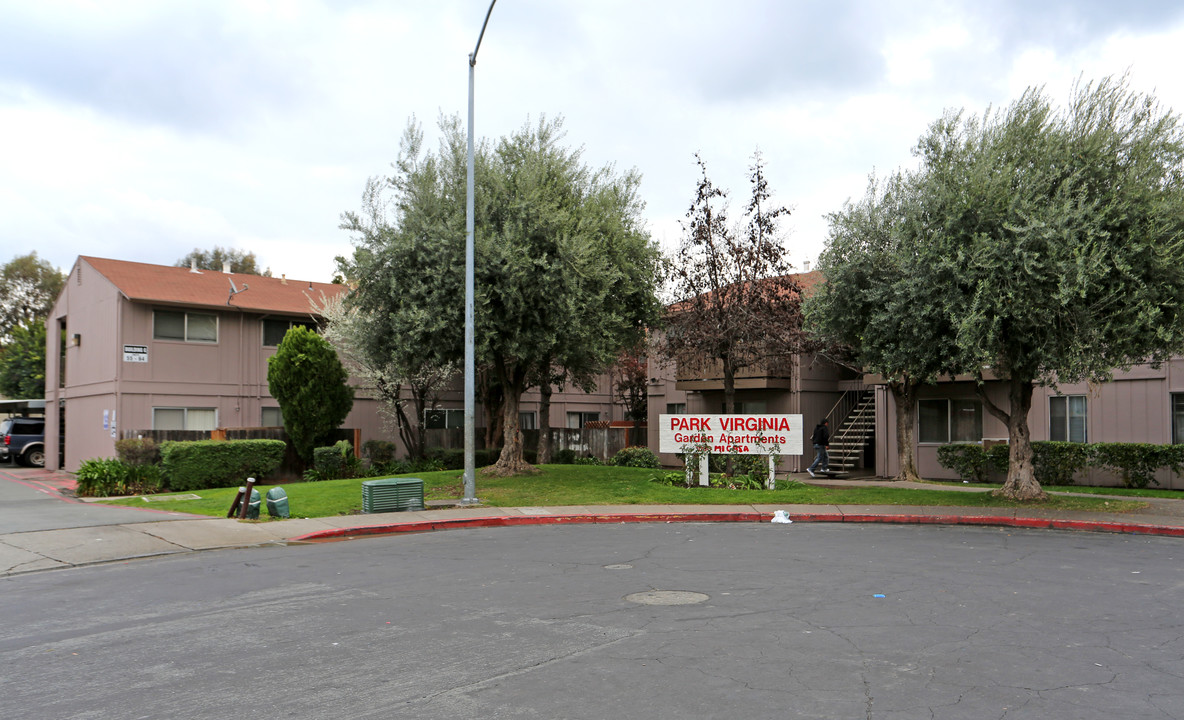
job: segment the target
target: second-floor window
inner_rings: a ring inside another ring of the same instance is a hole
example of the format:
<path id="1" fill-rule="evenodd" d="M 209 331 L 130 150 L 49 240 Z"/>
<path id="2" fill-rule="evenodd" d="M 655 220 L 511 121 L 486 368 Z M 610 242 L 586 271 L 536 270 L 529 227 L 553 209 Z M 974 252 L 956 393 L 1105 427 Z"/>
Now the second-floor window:
<path id="1" fill-rule="evenodd" d="M 1049 437 L 1050 441 L 1087 442 L 1087 400 L 1085 395 L 1069 395 L 1049 397 Z"/>
<path id="2" fill-rule="evenodd" d="M 284 319 L 269 318 L 263 320 L 263 346 L 274 347 L 279 345 L 290 328 L 296 326 L 301 326 L 309 329 L 315 331 L 316 327 L 314 323 L 307 321 L 295 321 Z"/>
<path id="3" fill-rule="evenodd" d="M 165 310 L 155 310 L 153 314 L 153 337 L 157 340 L 169 340 L 189 342 L 214 343 L 218 342 L 218 316 L 211 314 Z"/>

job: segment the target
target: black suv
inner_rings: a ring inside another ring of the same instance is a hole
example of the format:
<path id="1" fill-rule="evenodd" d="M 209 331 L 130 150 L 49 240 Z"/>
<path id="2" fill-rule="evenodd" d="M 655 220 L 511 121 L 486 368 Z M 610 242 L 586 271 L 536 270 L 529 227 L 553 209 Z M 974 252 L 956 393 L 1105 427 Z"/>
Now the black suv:
<path id="1" fill-rule="evenodd" d="M 40 418 L 14 417 L 0 421 L 0 461 L 13 460 L 25 466 L 44 467 L 45 458 L 44 443 L 44 420 Z"/>

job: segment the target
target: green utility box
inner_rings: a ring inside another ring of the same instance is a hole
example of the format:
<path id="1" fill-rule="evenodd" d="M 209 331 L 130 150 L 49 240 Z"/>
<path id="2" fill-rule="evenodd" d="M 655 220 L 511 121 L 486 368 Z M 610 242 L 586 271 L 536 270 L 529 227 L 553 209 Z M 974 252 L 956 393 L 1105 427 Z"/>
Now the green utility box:
<path id="1" fill-rule="evenodd" d="M 290 517 L 289 504 L 288 498 L 282 487 L 273 487 L 266 493 L 267 507 L 270 516 L 286 519 Z"/>
<path id="2" fill-rule="evenodd" d="M 385 479 L 362 481 L 363 504 L 363 513 L 374 513 L 419 510 L 424 509 L 423 480 L 418 478 L 389 478 Z"/>

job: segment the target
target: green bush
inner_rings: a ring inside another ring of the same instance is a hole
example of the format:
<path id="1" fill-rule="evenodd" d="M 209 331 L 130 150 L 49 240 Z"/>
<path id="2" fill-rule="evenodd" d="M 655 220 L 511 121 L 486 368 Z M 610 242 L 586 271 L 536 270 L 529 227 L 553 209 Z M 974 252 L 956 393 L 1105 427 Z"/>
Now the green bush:
<path id="1" fill-rule="evenodd" d="M 126 464 L 135 466 L 146 465 L 158 465 L 161 461 L 160 447 L 150 438 L 140 438 L 132 439 L 120 439 L 114 444 L 118 458 Z"/>
<path id="2" fill-rule="evenodd" d="M 259 439 L 226 441 L 211 440 L 195 441 L 167 441 L 160 444 L 163 472 L 170 490 L 183 491 L 240 485 L 250 476 L 260 480 L 279 468 L 284 456 L 285 446 L 284 441 Z"/>
<path id="3" fill-rule="evenodd" d="M 986 451 L 987 461 L 987 469 L 1001 473 L 1005 475 L 1008 471 L 1010 462 L 1009 447 L 1008 443 L 994 444 Z"/>
<path id="4" fill-rule="evenodd" d="M 575 458 L 573 464 L 578 465 L 592 465 L 596 466 L 604 464 L 599 459 L 590 455 L 585 456 L 580 456 Z"/>
<path id="5" fill-rule="evenodd" d="M 327 446 L 314 448 L 313 455 L 314 463 L 312 468 L 306 471 L 304 476 L 306 480 L 313 481 L 354 478 L 363 474 L 360 460 L 354 455 L 352 444 L 346 440 L 340 440 L 332 446 Z"/>
<path id="6" fill-rule="evenodd" d="M 614 455 L 609 464 L 616 466 L 644 468 L 658 468 L 660 464 L 658 456 L 648 448 L 635 446 L 624 448 Z"/>
<path id="7" fill-rule="evenodd" d="M 1094 446 L 1083 443 L 1041 441 L 1032 443 L 1035 480 L 1042 485 L 1074 485 L 1074 476 L 1076 472 L 1090 466 L 1092 459 Z"/>
<path id="8" fill-rule="evenodd" d="M 82 462 L 76 476 L 77 480 L 76 493 L 81 496 L 92 497 L 102 497 L 146 494 L 158 492 L 162 486 L 160 466 L 153 465 L 131 465 L 117 459 L 92 459 Z"/>
<path id="9" fill-rule="evenodd" d="M 678 472 L 673 471 L 664 473 L 652 475 L 649 481 L 670 486 L 690 487 L 697 482 L 697 474 L 692 474 L 688 483 L 688 476 L 683 472 Z"/>
<path id="10" fill-rule="evenodd" d="M 577 455 L 575 451 L 569 448 L 565 448 L 558 451 L 553 454 L 553 462 L 556 464 L 565 464 L 567 465 L 574 464 L 577 457 Z"/>
<path id="11" fill-rule="evenodd" d="M 396 443 L 382 440 L 367 440 L 363 445 L 363 454 L 370 459 L 372 465 L 381 465 L 391 463 L 396 460 L 397 447 Z"/>
<path id="12" fill-rule="evenodd" d="M 938 462 L 944 467 L 958 473 L 961 479 L 978 483 L 985 482 L 988 465 L 988 456 L 978 444 L 947 444 L 938 448 L 937 453 Z"/>
<path id="13" fill-rule="evenodd" d="M 1156 471 L 1162 468 L 1180 474 L 1184 468 L 1184 446 L 1174 445 L 1158 445 L 1142 443 L 1097 443 L 1092 445 L 1093 461 L 1095 465 L 1109 469 L 1121 477 L 1125 486 L 1129 487 L 1144 488 L 1153 483 L 1159 484 L 1154 476 Z"/>

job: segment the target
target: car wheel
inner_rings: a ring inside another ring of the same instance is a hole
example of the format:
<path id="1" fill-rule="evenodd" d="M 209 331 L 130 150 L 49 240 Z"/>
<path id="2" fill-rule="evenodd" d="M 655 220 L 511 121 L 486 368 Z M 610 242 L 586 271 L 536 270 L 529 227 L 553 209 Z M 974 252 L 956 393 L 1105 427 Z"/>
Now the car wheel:
<path id="1" fill-rule="evenodd" d="M 44 467 L 45 461 L 45 454 L 43 448 L 34 448 L 25 452 L 23 458 L 23 464 L 30 467 Z"/>

